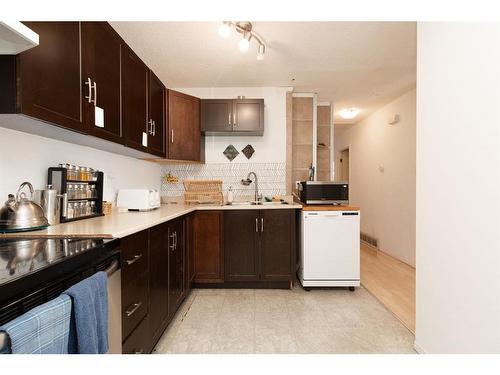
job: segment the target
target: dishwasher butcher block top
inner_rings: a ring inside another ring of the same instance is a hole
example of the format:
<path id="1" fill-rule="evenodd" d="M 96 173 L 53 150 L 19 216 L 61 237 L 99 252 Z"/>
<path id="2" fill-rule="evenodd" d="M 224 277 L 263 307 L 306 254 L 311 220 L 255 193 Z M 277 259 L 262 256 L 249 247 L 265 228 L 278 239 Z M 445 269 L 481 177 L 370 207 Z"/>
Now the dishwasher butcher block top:
<path id="1" fill-rule="evenodd" d="M 360 211 L 360 208 L 355 206 L 337 205 L 303 205 L 302 210 L 305 211 Z"/>

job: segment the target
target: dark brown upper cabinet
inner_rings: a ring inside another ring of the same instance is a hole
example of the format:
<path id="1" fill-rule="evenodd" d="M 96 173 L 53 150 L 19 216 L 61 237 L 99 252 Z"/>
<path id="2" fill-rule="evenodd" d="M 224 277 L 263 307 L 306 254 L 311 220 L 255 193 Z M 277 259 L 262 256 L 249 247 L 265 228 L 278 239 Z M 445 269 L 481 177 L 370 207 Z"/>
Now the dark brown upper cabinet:
<path id="1" fill-rule="evenodd" d="M 120 100 L 121 96 L 121 84 L 120 80 L 121 66 L 121 39 L 107 22 L 81 22 L 82 46 L 82 80 L 84 97 L 83 102 L 83 116 L 89 134 L 118 143 L 123 143 Z"/>
<path id="2" fill-rule="evenodd" d="M 149 127 L 148 142 L 148 148 L 150 152 L 161 156 L 165 156 L 165 120 L 166 98 L 165 100 L 166 91 L 165 87 L 151 70 L 149 72 L 149 103 L 148 107 L 149 117 L 148 123 Z"/>
<path id="3" fill-rule="evenodd" d="M 18 82 L 17 99 L 17 112 L 70 129 L 80 132 L 86 132 L 86 127 L 83 122 L 82 113 L 82 83 L 80 77 L 81 72 L 80 43 L 80 22 L 25 22 L 26 25 L 39 35 L 39 45 L 22 53 L 17 56 L 17 78 Z"/>
<path id="4" fill-rule="evenodd" d="M 148 89 L 149 70 L 139 57 L 129 48 L 122 48 L 122 116 L 125 133 L 125 144 L 129 146 L 144 152 L 148 151 L 149 134 L 152 132 L 148 114 L 148 100 L 149 96 Z"/>
<path id="5" fill-rule="evenodd" d="M 263 135 L 264 129 L 264 99 L 203 99 L 201 102 L 201 129 L 205 134 L 220 135 Z"/>
<path id="6" fill-rule="evenodd" d="M 168 90 L 168 130 L 167 137 L 168 141 L 167 150 L 167 158 L 170 159 L 192 161 L 204 161 L 204 141 L 202 138 L 200 128 L 200 99 L 195 97 L 172 90 Z"/>

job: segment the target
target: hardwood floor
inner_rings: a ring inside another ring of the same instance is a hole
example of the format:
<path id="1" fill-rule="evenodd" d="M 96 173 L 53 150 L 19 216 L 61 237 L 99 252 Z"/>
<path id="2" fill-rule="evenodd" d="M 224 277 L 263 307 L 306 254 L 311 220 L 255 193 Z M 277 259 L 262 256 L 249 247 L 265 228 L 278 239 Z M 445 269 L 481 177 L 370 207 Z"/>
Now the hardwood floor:
<path id="1" fill-rule="evenodd" d="M 411 332 L 415 333 L 415 269 L 412 267 L 380 251 L 378 251 L 361 242 L 361 284 L 371 293 L 397 317 Z"/>

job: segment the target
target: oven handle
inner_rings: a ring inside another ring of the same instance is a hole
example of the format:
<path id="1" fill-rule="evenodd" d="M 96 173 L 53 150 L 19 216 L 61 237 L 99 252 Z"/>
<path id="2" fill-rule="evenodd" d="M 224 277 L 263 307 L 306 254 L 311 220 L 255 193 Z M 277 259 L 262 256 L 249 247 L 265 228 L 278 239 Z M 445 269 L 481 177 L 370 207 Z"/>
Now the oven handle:
<path id="1" fill-rule="evenodd" d="M 111 264 L 105 271 L 108 277 L 109 277 L 115 273 L 119 268 L 119 264 L 118 260 L 115 259 Z"/>

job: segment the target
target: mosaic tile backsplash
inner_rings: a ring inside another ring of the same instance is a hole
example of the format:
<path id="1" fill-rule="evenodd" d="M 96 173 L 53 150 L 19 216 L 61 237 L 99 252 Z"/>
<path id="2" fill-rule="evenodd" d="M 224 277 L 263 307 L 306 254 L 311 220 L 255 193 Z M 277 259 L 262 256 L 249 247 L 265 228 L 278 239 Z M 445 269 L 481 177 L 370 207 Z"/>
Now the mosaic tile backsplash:
<path id="1" fill-rule="evenodd" d="M 259 187 L 259 192 L 264 196 L 271 197 L 277 195 L 286 195 L 286 172 L 285 163 L 236 163 L 207 164 L 168 164 L 163 166 L 161 171 L 162 175 L 162 180 L 161 195 L 169 197 L 178 197 L 183 196 L 184 191 L 183 180 L 196 180 L 217 179 L 223 181 L 223 185 L 224 199 L 230 186 L 232 186 L 235 199 L 253 196 L 255 187 L 253 183 L 248 186 L 241 185 L 241 180 L 246 178 L 248 173 L 252 171 L 257 174 Z M 180 183 L 166 183 L 164 178 L 169 172 L 174 176 L 178 177 Z"/>

